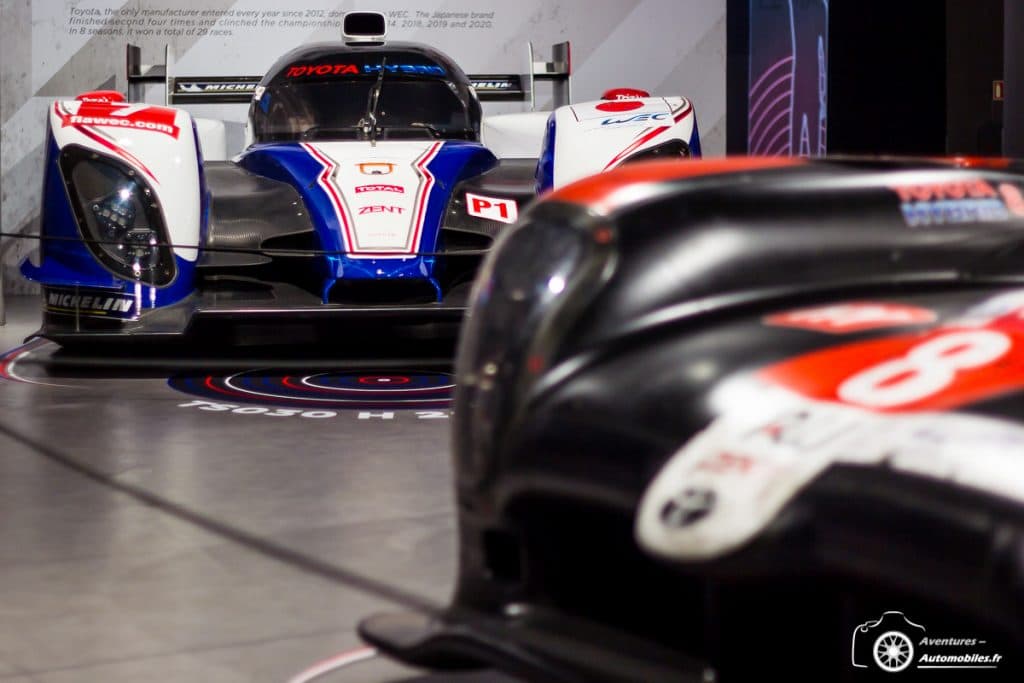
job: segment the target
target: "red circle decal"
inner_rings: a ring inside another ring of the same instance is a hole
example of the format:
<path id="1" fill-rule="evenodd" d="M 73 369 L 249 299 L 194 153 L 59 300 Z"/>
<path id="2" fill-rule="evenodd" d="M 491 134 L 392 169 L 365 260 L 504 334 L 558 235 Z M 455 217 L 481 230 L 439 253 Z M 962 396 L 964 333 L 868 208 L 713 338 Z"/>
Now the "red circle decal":
<path id="1" fill-rule="evenodd" d="M 596 109 L 606 112 L 623 112 L 637 109 L 643 107 L 643 102 L 635 100 L 615 100 L 600 103 L 596 105 Z"/>

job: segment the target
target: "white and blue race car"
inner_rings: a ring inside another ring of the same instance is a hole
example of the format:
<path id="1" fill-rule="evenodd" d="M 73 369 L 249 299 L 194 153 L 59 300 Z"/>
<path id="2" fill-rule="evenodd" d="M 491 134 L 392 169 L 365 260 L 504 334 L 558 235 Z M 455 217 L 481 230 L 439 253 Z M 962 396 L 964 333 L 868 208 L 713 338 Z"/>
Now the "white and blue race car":
<path id="1" fill-rule="evenodd" d="M 228 323 L 232 329 L 342 323 L 350 330 L 352 321 L 457 322 L 463 314 L 470 284 L 483 253 L 535 195 L 585 176 L 640 159 L 701 155 L 693 106 L 683 97 L 650 97 L 641 91 L 611 90 L 602 101 L 559 106 L 553 111 L 482 117 L 481 99 L 516 99 L 527 90 L 519 76 L 467 76 L 449 57 L 425 45 L 385 41 L 385 20 L 380 13 L 351 13 L 345 17 L 344 41 L 303 46 L 286 54 L 261 78 L 167 78 L 168 102 L 249 102 L 246 149 L 232 160 L 214 160 L 218 129 L 181 108 L 129 102 L 117 91 L 90 92 L 50 106 L 39 258 L 22 264 L 23 275 L 42 285 L 44 316 L 39 335 L 60 342 L 127 339 L 178 340 Z M 547 69 L 547 77 L 569 79 L 567 46 L 562 64 Z M 153 79 L 130 68 L 129 82 Z"/>

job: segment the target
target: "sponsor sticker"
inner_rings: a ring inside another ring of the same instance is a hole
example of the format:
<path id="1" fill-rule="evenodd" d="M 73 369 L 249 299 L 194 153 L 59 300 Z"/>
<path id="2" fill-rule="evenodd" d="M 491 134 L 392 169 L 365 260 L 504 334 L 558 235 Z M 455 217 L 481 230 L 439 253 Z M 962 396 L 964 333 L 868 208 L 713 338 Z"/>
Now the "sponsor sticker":
<path id="1" fill-rule="evenodd" d="M 250 82 L 241 81 L 237 82 L 217 81 L 215 82 L 192 82 L 176 83 L 176 92 L 189 94 L 228 93 L 248 93 L 258 91 L 261 96 L 263 91 Z"/>
<path id="2" fill-rule="evenodd" d="M 382 213 L 393 214 L 401 214 L 405 211 L 405 207 L 390 205 L 371 205 L 367 206 L 359 207 L 359 215 Z"/>
<path id="3" fill-rule="evenodd" d="M 903 335 L 849 344 L 814 352 L 781 362 L 760 371 L 759 376 L 771 384 L 783 387 L 809 398 L 844 403 L 882 412 L 949 409 L 1024 388 L 1024 321 L 1017 312 L 983 325 L 970 327 L 943 327 L 924 334 Z"/>
<path id="4" fill-rule="evenodd" d="M 404 194 L 405 190 L 402 186 L 390 184 L 371 184 L 367 185 L 355 186 L 355 193 L 358 194 L 370 192 L 386 192 Z"/>
<path id="5" fill-rule="evenodd" d="M 764 317 L 764 323 L 773 326 L 790 327 L 832 334 L 847 334 L 871 329 L 929 323 L 935 321 L 937 316 L 933 311 L 915 306 L 901 304 L 880 302 L 849 302 L 838 304 L 805 308 Z"/>
<path id="6" fill-rule="evenodd" d="M 327 64 L 322 64 L 296 65 L 289 67 L 285 74 L 285 78 L 293 78 L 315 76 L 338 75 L 343 75 L 347 74 L 356 75 L 361 73 L 355 64 L 347 63 Z"/>
<path id="7" fill-rule="evenodd" d="M 710 426 L 684 444 L 659 472 L 642 497 L 636 524 L 637 539 L 649 552 L 679 560 L 701 561 L 726 555 L 755 539 L 807 485 L 834 464 L 881 465 L 899 471 L 951 482 L 1024 502 L 1024 463 L 1018 455 L 1024 448 L 1024 426 L 1001 420 L 958 413 L 882 414 L 851 406 L 809 399 L 748 377 L 748 401 L 735 401 L 733 409 L 718 416 Z"/>
<path id="8" fill-rule="evenodd" d="M 389 162 L 362 162 L 355 164 L 360 172 L 365 175 L 383 175 L 392 174 L 397 164 Z"/>
<path id="9" fill-rule="evenodd" d="M 135 317 L 135 300 L 132 296 L 119 293 L 97 292 L 90 293 L 69 289 L 49 287 L 45 289 L 44 304 L 45 310 L 56 313 L 64 313 L 97 317 L 128 319 Z"/>
<path id="10" fill-rule="evenodd" d="M 612 117 L 606 118 L 601 121 L 601 126 L 618 125 L 633 125 L 662 122 L 672 120 L 672 114 L 668 112 L 646 112 L 627 116 Z"/>
<path id="11" fill-rule="evenodd" d="M 472 81 L 473 88 L 477 90 L 492 91 L 512 90 L 518 88 L 518 84 L 508 79 L 500 80 L 476 80 Z"/>
<path id="12" fill-rule="evenodd" d="M 318 76 L 331 76 L 369 74 L 376 75 L 383 69 L 386 73 L 414 75 L 445 76 L 446 72 L 443 68 L 437 65 L 409 64 L 364 64 L 361 68 L 355 64 L 347 63 L 322 63 L 318 64 L 303 64 L 290 66 L 285 73 L 285 78 L 298 78 Z"/>
<path id="13" fill-rule="evenodd" d="M 85 100 L 81 102 L 75 112 L 58 110 L 61 121 L 61 127 L 76 126 L 92 126 L 113 127 L 161 133 L 177 139 L 181 131 L 175 123 L 176 114 L 175 110 L 162 107 L 133 105 L 115 102 Z"/>
<path id="14" fill-rule="evenodd" d="M 465 196 L 467 215 L 511 224 L 517 220 L 518 214 L 516 201 L 512 199 L 490 197 L 467 192 Z"/>
<path id="15" fill-rule="evenodd" d="M 996 186 L 982 178 L 968 178 L 949 182 L 893 185 L 889 188 L 898 195 L 903 219 L 909 227 L 923 227 L 967 223 L 1001 222 L 1016 216 L 1024 216 L 1024 197 L 1019 187 L 1010 183 L 1001 183 Z"/>

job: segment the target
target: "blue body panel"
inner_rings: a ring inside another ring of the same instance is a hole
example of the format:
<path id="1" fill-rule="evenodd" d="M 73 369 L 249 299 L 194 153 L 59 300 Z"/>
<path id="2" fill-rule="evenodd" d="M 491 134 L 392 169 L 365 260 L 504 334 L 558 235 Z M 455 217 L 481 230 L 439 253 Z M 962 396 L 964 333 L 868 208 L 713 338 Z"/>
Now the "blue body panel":
<path id="1" fill-rule="evenodd" d="M 692 132 L 688 143 L 691 157 L 694 158 L 698 158 L 702 157 L 699 133 L 698 130 L 698 124 L 696 118 L 694 117 Z"/>
<path id="2" fill-rule="evenodd" d="M 317 181 L 324 167 L 299 144 L 289 142 L 257 144 L 249 148 L 238 160 L 239 165 L 252 173 L 291 184 L 299 193 L 309 211 L 321 248 L 340 253 L 326 255 L 319 261 L 318 272 L 324 280 L 323 297 L 325 301 L 332 285 L 338 280 L 395 279 L 412 278 L 430 281 L 437 287 L 435 276 L 440 264 L 434 255 L 374 258 L 353 258 L 346 256 L 341 224 L 330 198 Z M 464 179 L 481 174 L 494 166 L 497 162 L 493 154 L 479 143 L 466 141 L 445 141 L 426 167 L 436 180 L 428 196 L 420 243 L 420 251 L 428 254 L 439 251 L 442 222 L 453 188 Z"/>
<path id="3" fill-rule="evenodd" d="M 28 279 L 49 287 L 84 289 L 94 288 L 109 292 L 120 292 L 130 296 L 136 303 L 123 317 L 136 318 L 148 309 L 157 308 L 179 302 L 193 292 L 196 263 L 174 256 L 176 276 L 170 284 L 163 287 L 154 287 L 119 277 L 100 264 L 82 241 L 82 235 L 77 224 L 63 180 L 58 161 L 59 152 L 52 133 L 48 128 L 40 233 L 43 237 L 56 238 L 43 241 L 40 247 L 41 261 L 38 267 L 26 259 L 21 266 L 21 273 Z"/>
<path id="4" fill-rule="evenodd" d="M 539 195 L 552 189 L 554 172 L 554 157 L 556 126 L 556 119 L 554 111 L 548 118 L 541 151 L 536 170 L 536 191 Z"/>

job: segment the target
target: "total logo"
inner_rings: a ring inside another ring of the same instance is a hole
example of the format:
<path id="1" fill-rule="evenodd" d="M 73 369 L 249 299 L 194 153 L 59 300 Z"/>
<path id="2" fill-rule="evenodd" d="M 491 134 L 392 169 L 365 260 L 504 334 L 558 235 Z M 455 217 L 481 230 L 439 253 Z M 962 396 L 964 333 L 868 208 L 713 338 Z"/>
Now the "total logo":
<path id="1" fill-rule="evenodd" d="M 639 113 L 628 116 L 620 117 L 612 117 L 606 118 L 601 121 L 602 126 L 627 124 L 650 123 L 671 120 L 671 113 L 667 112 L 655 112 L 653 113 Z"/>
<path id="2" fill-rule="evenodd" d="M 390 184 L 370 184 L 368 185 L 364 185 L 356 186 L 355 189 L 356 194 L 371 192 L 384 192 L 404 194 L 405 190 L 402 186 Z"/>

